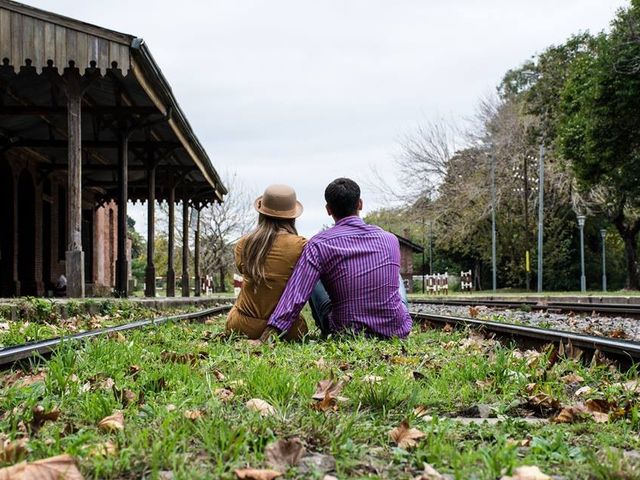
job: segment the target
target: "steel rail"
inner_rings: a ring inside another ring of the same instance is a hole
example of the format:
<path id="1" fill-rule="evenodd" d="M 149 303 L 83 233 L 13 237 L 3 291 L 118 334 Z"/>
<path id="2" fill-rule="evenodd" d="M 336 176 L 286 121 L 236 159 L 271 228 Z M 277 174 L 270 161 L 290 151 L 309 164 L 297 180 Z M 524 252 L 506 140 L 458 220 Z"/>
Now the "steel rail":
<path id="1" fill-rule="evenodd" d="M 581 349 L 606 353 L 631 361 L 640 361 L 640 342 L 614 339 L 606 337 L 599 337 L 567 331 L 547 329 L 536 327 L 491 321 L 480 320 L 472 318 L 411 312 L 412 316 L 416 321 L 467 326 L 503 336 L 507 336 L 542 344 L 555 343 L 570 344 Z"/>
<path id="2" fill-rule="evenodd" d="M 507 309 L 528 308 L 535 310 L 556 310 L 566 312 L 594 312 L 602 314 L 614 314 L 632 316 L 640 316 L 640 305 L 631 304 L 609 303 L 555 302 L 551 302 L 541 303 L 537 301 L 529 300 L 521 300 L 517 301 L 505 300 L 475 299 L 437 299 L 409 299 L 409 303 L 426 305 L 461 306 L 476 306 L 499 307 Z"/>
<path id="3" fill-rule="evenodd" d="M 12 346 L 0 349 L 0 367 L 12 364 L 18 361 L 37 355 L 43 355 L 52 352 L 57 346 L 70 341 L 81 341 L 114 333 L 143 328 L 149 326 L 155 326 L 170 322 L 188 321 L 195 320 L 227 312 L 231 307 L 231 305 L 223 305 L 194 312 L 165 316 L 156 318 L 144 319 L 120 325 L 87 331 L 71 335 L 62 336 L 40 341 L 31 342 L 20 345 Z"/>

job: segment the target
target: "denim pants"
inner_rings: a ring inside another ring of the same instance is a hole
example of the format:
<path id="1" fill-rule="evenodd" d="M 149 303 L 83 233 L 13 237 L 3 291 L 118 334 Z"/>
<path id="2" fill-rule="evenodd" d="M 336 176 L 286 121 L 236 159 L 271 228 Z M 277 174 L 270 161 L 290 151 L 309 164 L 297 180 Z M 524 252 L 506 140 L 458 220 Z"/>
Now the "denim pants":
<path id="1" fill-rule="evenodd" d="M 321 281 L 318 281 L 313 290 L 309 301 L 313 317 L 316 324 L 323 336 L 329 335 L 329 318 L 332 308 L 331 300 L 324 286 Z M 399 291 L 403 304 L 408 307 L 407 293 L 402 278 L 400 278 L 399 287 Z"/>

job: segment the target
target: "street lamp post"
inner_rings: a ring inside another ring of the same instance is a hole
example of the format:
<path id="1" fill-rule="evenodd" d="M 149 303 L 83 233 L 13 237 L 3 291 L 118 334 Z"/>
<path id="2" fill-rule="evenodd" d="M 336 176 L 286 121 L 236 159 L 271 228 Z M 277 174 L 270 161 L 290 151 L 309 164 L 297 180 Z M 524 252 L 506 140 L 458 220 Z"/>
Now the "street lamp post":
<path id="1" fill-rule="evenodd" d="M 491 155 L 491 186 L 492 204 L 491 208 L 492 218 L 492 289 L 495 294 L 497 287 L 496 256 L 496 212 L 495 214 L 496 206 L 496 197 L 495 174 L 495 159 L 493 155 Z"/>
<path id="2" fill-rule="evenodd" d="M 606 237 L 607 229 L 601 229 L 600 231 L 602 242 L 602 288 L 603 292 L 607 292 L 606 262 Z"/>
<path id="3" fill-rule="evenodd" d="M 543 240 L 544 208 L 544 160 L 545 152 L 544 145 L 540 145 L 539 177 L 539 189 L 538 212 L 538 258 L 537 273 L 538 277 L 537 282 L 537 290 L 540 294 L 543 289 Z"/>
<path id="4" fill-rule="evenodd" d="M 585 275 L 584 252 L 584 228 L 586 217 L 583 215 L 578 215 L 577 218 L 578 224 L 580 231 L 580 247 L 581 269 L 581 276 L 580 278 L 581 292 L 586 292 L 586 279 Z"/>

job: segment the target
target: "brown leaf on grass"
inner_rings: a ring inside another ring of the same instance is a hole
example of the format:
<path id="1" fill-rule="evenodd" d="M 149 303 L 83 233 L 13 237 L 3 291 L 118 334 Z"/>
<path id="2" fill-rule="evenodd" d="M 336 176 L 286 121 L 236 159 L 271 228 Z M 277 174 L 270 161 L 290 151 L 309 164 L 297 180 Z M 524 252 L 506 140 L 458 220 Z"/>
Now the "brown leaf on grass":
<path id="1" fill-rule="evenodd" d="M 454 328 L 452 324 L 448 323 L 446 323 L 442 330 L 446 333 L 450 333 L 453 332 Z"/>
<path id="2" fill-rule="evenodd" d="M 299 438 L 292 438 L 290 439 L 281 439 L 266 446 L 265 451 L 265 455 L 268 465 L 276 470 L 285 471 L 291 466 L 297 465 L 302 457 L 305 453 L 305 448 L 302 442 Z"/>
<path id="3" fill-rule="evenodd" d="M 129 375 L 134 376 L 138 375 L 141 370 L 141 368 L 139 365 L 135 364 L 134 364 L 129 367 L 128 372 Z"/>
<path id="4" fill-rule="evenodd" d="M 335 412 L 338 408 L 338 403 L 336 398 L 332 397 L 328 394 L 326 394 L 324 399 L 320 401 L 316 401 L 311 407 L 315 410 L 325 412 L 333 410 Z"/>
<path id="5" fill-rule="evenodd" d="M 470 306 L 469 309 L 469 316 L 472 318 L 477 318 L 478 314 L 479 314 L 479 310 L 478 308 L 474 306 Z"/>
<path id="6" fill-rule="evenodd" d="M 587 395 L 593 391 L 593 389 L 589 386 L 584 386 L 575 391 L 574 396 L 577 397 Z"/>
<path id="7" fill-rule="evenodd" d="M 575 405 L 563 408 L 558 415 L 551 420 L 553 423 L 575 423 L 581 420 L 590 418 L 597 423 L 607 423 L 609 420 L 609 414 L 601 411 L 591 410 L 587 405 L 582 404 Z"/>
<path id="8" fill-rule="evenodd" d="M 276 411 L 274 407 L 264 400 L 256 398 L 250 400 L 246 403 L 246 407 L 250 410 L 260 413 L 261 416 L 271 416 L 276 414 Z"/>
<path id="9" fill-rule="evenodd" d="M 413 479 L 415 480 L 443 480 L 446 478 L 438 472 L 432 465 L 425 463 L 423 472 L 418 476 Z"/>
<path id="10" fill-rule="evenodd" d="M 504 476 L 499 480 L 550 480 L 553 478 L 540 471 L 540 469 L 536 466 L 522 466 L 515 469 L 512 476 Z"/>
<path id="11" fill-rule="evenodd" d="M 338 367 L 341 371 L 347 371 L 353 369 L 353 367 L 350 363 L 346 362 L 342 362 Z"/>
<path id="12" fill-rule="evenodd" d="M 584 378 L 574 373 L 572 373 L 561 377 L 562 382 L 566 384 L 576 384 L 584 382 Z"/>
<path id="13" fill-rule="evenodd" d="M 25 374 L 22 370 L 18 370 L 14 372 L 4 376 L 0 380 L 0 385 L 6 388 L 16 385 L 23 387 L 32 385 L 36 383 L 44 381 L 46 378 L 46 374 L 43 370 L 34 374 Z"/>
<path id="14" fill-rule="evenodd" d="M 194 409 L 196 410 L 185 410 L 183 414 L 184 417 L 190 420 L 196 420 L 203 417 L 203 412 L 200 410 Z"/>
<path id="15" fill-rule="evenodd" d="M 213 373 L 217 380 L 221 382 L 224 381 L 225 381 L 226 377 L 220 370 L 217 369 L 213 371 Z"/>
<path id="16" fill-rule="evenodd" d="M 126 341 L 126 337 L 120 332 L 110 332 L 107 336 L 108 338 L 117 342 L 124 342 Z"/>
<path id="17" fill-rule="evenodd" d="M 241 480 L 272 480 L 283 475 L 283 473 L 278 471 L 266 469 L 257 469 L 247 468 L 245 469 L 236 469 L 235 472 L 237 478 Z"/>
<path id="18" fill-rule="evenodd" d="M 607 413 L 615 409 L 617 405 L 614 403 L 607 401 L 603 399 L 590 399 L 585 402 L 586 408 L 591 412 Z"/>
<path id="19" fill-rule="evenodd" d="M 98 428 L 106 432 L 111 432 L 122 431 L 124 428 L 124 414 L 120 411 L 116 411 L 115 413 L 102 419 L 98 424 Z"/>
<path id="20" fill-rule="evenodd" d="M 322 380 L 317 384 L 316 391 L 313 395 L 312 398 L 319 401 L 324 400 L 326 396 L 336 399 L 340 401 L 347 400 L 343 397 L 340 397 L 339 395 L 346 384 L 345 380 L 337 380 L 332 377 L 332 378 L 326 380 Z"/>
<path id="21" fill-rule="evenodd" d="M 389 436 L 393 442 L 395 442 L 400 448 L 407 449 L 416 446 L 419 440 L 426 436 L 424 433 L 417 429 L 410 427 L 408 422 L 405 418 L 400 425 L 389 432 Z"/>
<path id="22" fill-rule="evenodd" d="M 560 407 L 560 401 L 544 393 L 539 394 L 528 398 L 528 405 L 535 408 L 540 409 L 548 409 L 555 410 Z"/>
<path id="23" fill-rule="evenodd" d="M 6 438 L 2 438 L 0 441 L 0 462 L 15 463 L 27 454 L 27 440 L 23 438 L 12 441 Z"/>
<path id="24" fill-rule="evenodd" d="M 54 408 L 50 410 L 46 410 L 42 405 L 36 405 L 32 410 L 33 417 L 30 426 L 32 431 L 36 432 L 43 426 L 45 422 L 50 421 L 57 421 L 60 416 L 60 411 L 58 407 L 54 407 Z"/>
<path id="25" fill-rule="evenodd" d="M 118 451 L 118 447 L 114 442 L 110 441 L 105 442 L 94 445 L 88 446 L 88 455 L 91 457 L 112 457 L 116 455 Z"/>
<path id="26" fill-rule="evenodd" d="M 214 394 L 217 396 L 220 401 L 225 402 L 229 401 L 233 399 L 234 395 L 233 391 L 230 390 L 225 388 L 218 388 L 214 390 Z"/>
<path id="27" fill-rule="evenodd" d="M 429 410 L 424 406 L 420 405 L 414 408 L 413 413 L 416 417 L 416 418 L 420 418 L 428 421 L 432 419 L 432 418 L 429 414 Z"/>
<path id="28" fill-rule="evenodd" d="M 0 469 L 0 480 L 82 480 L 84 478 L 78 469 L 73 458 L 66 454 L 39 460 L 31 463 L 23 462 L 13 466 Z"/>
<path id="29" fill-rule="evenodd" d="M 167 412 L 172 412 L 176 410 L 177 410 L 177 406 L 173 404 L 167 404 L 165 408 L 166 408 Z"/>
<path id="30" fill-rule="evenodd" d="M 493 387 L 492 386 L 494 382 L 490 379 L 487 380 L 476 380 L 475 385 L 476 383 L 476 386 L 482 389 Z"/>

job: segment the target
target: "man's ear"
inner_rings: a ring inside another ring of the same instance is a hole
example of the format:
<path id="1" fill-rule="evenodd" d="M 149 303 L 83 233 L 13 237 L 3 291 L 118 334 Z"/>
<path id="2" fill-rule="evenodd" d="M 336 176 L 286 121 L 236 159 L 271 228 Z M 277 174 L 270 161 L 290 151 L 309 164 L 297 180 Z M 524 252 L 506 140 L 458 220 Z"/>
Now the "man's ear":
<path id="1" fill-rule="evenodd" d="M 327 213 L 329 216 L 333 216 L 332 210 L 331 209 L 328 204 L 326 205 L 325 205 Z"/>
<path id="2" fill-rule="evenodd" d="M 357 211 L 361 211 L 363 208 L 363 200 L 360 198 L 358 201 L 357 207 Z"/>

